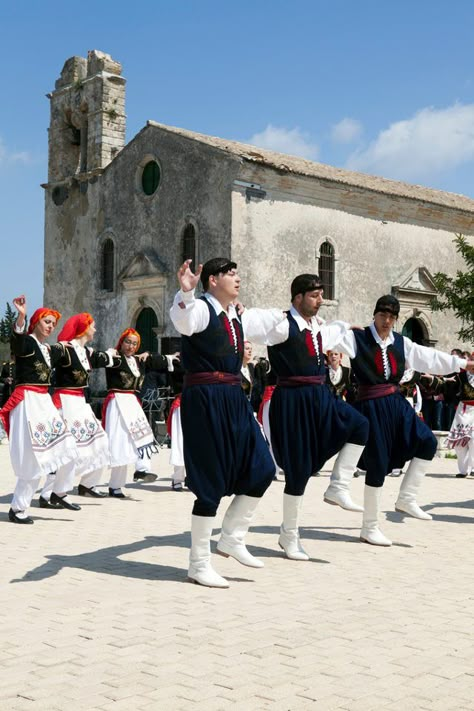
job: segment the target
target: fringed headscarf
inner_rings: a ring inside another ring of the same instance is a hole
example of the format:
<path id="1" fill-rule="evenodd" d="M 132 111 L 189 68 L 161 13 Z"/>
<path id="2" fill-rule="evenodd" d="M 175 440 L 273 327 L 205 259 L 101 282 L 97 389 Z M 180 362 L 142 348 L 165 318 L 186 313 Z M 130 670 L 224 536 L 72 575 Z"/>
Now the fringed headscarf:
<path id="1" fill-rule="evenodd" d="M 86 312 L 78 314 L 71 317 L 67 320 L 58 336 L 58 341 L 68 342 L 76 338 L 79 338 L 85 334 L 89 327 L 94 321 L 94 319 L 91 314 Z"/>
<path id="2" fill-rule="evenodd" d="M 56 324 L 61 319 L 61 314 L 55 310 L 49 309 L 45 307 L 39 307 L 33 314 L 30 319 L 28 329 L 28 334 L 31 334 L 39 321 L 47 316 L 52 316 L 56 320 Z"/>
<path id="3" fill-rule="evenodd" d="M 133 336 L 138 339 L 138 343 L 137 350 L 140 348 L 141 340 L 140 334 L 135 330 L 131 328 L 128 328 L 124 330 L 119 339 L 116 346 L 116 351 L 120 351 L 123 341 L 129 336 Z"/>

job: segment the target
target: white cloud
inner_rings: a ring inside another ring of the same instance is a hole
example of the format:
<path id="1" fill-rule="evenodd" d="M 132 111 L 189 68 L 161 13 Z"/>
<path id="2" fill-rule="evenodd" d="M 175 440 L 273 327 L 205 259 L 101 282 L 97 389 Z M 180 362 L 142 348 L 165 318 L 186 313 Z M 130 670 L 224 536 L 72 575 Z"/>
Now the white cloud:
<path id="1" fill-rule="evenodd" d="M 247 143 L 269 150 L 301 157 L 311 160 L 317 160 L 319 153 L 319 149 L 318 145 L 314 143 L 309 135 L 298 128 L 289 129 L 268 124 L 262 132 L 256 133 L 248 139 Z"/>
<path id="2" fill-rule="evenodd" d="M 452 106 L 441 109 L 430 107 L 421 109 L 412 118 L 394 123 L 379 133 L 378 137 L 365 149 L 354 152 L 346 163 L 349 168 L 410 181 L 430 179 L 458 166 L 474 160 L 474 104 L 465 105 L 457 103 Z"/>
<path id="3" fill-rule="evenodd" d="M 346 117 L 333 126 L 331 130 L 331 137 L 334 142 L 343 144 L 350 143 L 358 139 L 362 133 L 363 128 L 361 122 L 357 121 L 357 120 Z"/>
<path id="4" fill-rule="evenodd" d="M 4 166 L 8 164 L 15 164 L 22 163 L 24 164 L 31 163 L 33 159 L 30 153 L 26 151 L 18 152 L 11 152 L 6 148 L 4 143 L 0 137 L 0 166 Z"/>

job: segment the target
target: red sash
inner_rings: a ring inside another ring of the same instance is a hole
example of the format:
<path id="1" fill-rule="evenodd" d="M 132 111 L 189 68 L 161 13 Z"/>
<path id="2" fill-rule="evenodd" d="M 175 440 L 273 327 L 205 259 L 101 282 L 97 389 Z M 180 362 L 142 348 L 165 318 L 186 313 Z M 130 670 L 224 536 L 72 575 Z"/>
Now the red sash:
<path id="1" fill-rule="evenodd" d="M 61 394 L 74 396 L 79 397 L 84 397 L 84 392 L 82 388 L 77 389 L 59 388 L 54 391 L 52 397 L 53 403 L 59 411 L 62 407 L 60 396 Z"/>
<path id="2" fill-rule="evenodd" d="M 272 385 L 270 386 L 266 386 L 263 395 L 262 400 L 260 404 L 258 412 L 257 417 L 258 422 L 263 426 L 263 407 L 266 402 L 270 401 L 276 386 Z"/>
<path id="3" fill-rule="evenodd" d="M 399 385 L 385 383 L 384 384 L 368 385 L 359 385 L 356 401 L 359 401 L 371 399 L 375 399 L 391 395 L 400 391 Z"/>
<path id="4" fill-rule="evenodd" d="M 167 432 L 170 437 L 171 437 L 172 433 L 172 418 L 174 411 L 180 407 L 181 405 L 181 394 L 178 394 L 176 398 L 173 400 L 167 420 Z"/>
<path id="5" fill-rule="evenodd" d="M 196 385 L 219 384 L 241 385 L 241 374 L 237 375 L 225 372 L 218 371 L 209 372 L 187 373 L 184 378 L 184 386 L 186 387 Z"/>
<path id="6" fill-rule="evenodd" d="M 103 429 L 105 429 L 106 423 L 106 411 L 109 404 L 111 400 L 115 398 L 115 391 L 109 391 L 106 397 L 103 402 L 102 406 L 101 419 Z M 134 392 L 130 391 L 126 391 L 128 392 L 122 394 L 133 394 L 136 398 L 141 407 L 141 402 Z M 118 393 L 123 392 L 121 391 L 117 391 Z"/>
<path id="7" fill-rule="evenodd" d="M 0 411 L 0 418 L 3 424 L 6 433 L 9 435 L 10 427 L 10 412 L 19 404 L 24 400 L 25 394 L 26 391 L 30 391 L 44 394 L 48 394 L 49 386 L 25 385 L 19 385 L 14 390 L 12 394 L 7 401 L 4 406 Z"/>

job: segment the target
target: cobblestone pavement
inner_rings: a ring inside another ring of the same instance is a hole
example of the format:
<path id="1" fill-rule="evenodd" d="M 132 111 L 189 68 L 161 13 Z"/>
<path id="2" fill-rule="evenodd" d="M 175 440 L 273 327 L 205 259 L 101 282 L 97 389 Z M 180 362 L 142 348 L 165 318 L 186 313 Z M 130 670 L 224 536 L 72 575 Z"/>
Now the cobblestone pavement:
<path id="1" fill-rule="evenodd" d="M 7 516 L 13 483 L 7 444 L 0 445 L 0 512 L 2 556 L 0 598 L 2 644 L 0 648 L 0 709 L 11 711 L 68 711 L 98 709 L 105 711 L 207 709 L 344 710 L 349 711 L 474 709 L 474 665 L 473 632 L 474 573 L 472 562 L 474 510 L 474 478 L 456 480 L 454 461 L 435 459 L 420 498 L 433 515 L 432 523 L 410 519 L 392 511 L 401 479 L 389 478 L 384 489 L 382 530 L 396 543 L 387 550 L 358 542 L 360 516 L 321 502 L 329 471 L 310 480 L 302 516 L 302 539 L 312 561 L 295 562 L 284 559 L 276 541 L 281 514 L 282 482 L 274 482 L 263 499 L 248 537 L 249 548 L 266 562 L 263 570 L 248 569 L 229 559 L 214 557 L 215 568 L 230 580 L 230 590 L 209 589 L 186 583 L 191 493 L 171 492 L 166 449 L 155 458 L 154 469 L 161 476 L 155 484 L 128 485 L 129 500 L 73 498 L 83 506 L 79 513 L 32 508 L 35 526 L 9 524 Z M 364 479 L 353 480 L 353 498 L 362 503 Z"/>

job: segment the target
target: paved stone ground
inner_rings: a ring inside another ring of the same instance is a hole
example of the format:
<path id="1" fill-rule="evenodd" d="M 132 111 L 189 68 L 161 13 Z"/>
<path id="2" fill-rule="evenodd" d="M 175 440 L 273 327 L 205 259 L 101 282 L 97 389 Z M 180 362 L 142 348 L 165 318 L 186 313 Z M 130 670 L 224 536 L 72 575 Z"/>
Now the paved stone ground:
<path id="1" fill-rule="evenodd" d="M 472 562 L 474 510 L 474 479 L 455 480 L 455 461 L 435 459 L 421 497 L 435 518 L 431 523 L 406 518 L 391 511 L 401 479 L 388 479 L 384 491 L 384 531 L 396 544 L 387 550 L 358 542 L 360 516 L 322 503 L 328 472 L 310 481 L 302 518 L 302 537 L 311 562 L 294 562 L 284 559 L 276 542 L 281 513 L 282 483 L 274 482 L 263 500 L 248 538 L 249 547 L 265 561 L 265 569 L 253 571 L 223 557 L 215 557 L 215 568 L 230 580 L 230 590 L 209 590 L 186 582 L 191 494 L 170 492 L 166 449 L 155 460 L 154 469 L 162 475 L 156 484 L 128 486 L 128 501 L 76 499 L 83 507 L 81 512 L 33 510 L 36 525 L 23 527 L 8 523 L 7 514 L 13 483 L 7 444 L 0 445 L 0 512 L 2 556 L 0 596 L 1 635 L 0 660 L 0 710 L 16 711 L 136 710 L 234 709 L 390 711 L 474 709 L 474 660 L 473 637 L 474 573 Z M 362 502 L 363 478 L 353 481 L 354 498 Z"/>

